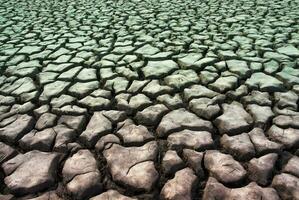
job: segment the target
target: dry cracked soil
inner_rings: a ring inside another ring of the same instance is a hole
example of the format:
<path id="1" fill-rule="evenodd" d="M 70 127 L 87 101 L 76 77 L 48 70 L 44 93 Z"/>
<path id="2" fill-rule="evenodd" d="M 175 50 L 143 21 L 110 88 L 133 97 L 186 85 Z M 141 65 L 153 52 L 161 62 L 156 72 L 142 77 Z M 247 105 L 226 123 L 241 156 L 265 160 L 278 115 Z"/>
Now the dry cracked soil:
<path id="1" fill-rule="evenodd" d="M 159 200 L 299 200 L 299 195 L 299 23 L 299 0 L 84 0 L 0 0 L 0 200 Z"/>

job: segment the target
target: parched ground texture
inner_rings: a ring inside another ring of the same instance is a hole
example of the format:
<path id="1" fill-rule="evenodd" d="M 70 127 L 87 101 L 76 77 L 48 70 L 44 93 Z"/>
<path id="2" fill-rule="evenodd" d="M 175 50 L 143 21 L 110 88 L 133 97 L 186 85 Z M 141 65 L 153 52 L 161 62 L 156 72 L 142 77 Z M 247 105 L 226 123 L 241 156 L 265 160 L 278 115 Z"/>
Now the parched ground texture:
<path id="1" fill-rule="evenodd" d="M 261 200 L 299 200 L 299 111 L 298 107 L 299 89 L 299 0 L 114 0 L 0 0 L 0 200 L 14 199 L 57 200 L 61 199 L 122 200 L 138 199 L 143 200 L 161 199 L 174 200 Z"/>

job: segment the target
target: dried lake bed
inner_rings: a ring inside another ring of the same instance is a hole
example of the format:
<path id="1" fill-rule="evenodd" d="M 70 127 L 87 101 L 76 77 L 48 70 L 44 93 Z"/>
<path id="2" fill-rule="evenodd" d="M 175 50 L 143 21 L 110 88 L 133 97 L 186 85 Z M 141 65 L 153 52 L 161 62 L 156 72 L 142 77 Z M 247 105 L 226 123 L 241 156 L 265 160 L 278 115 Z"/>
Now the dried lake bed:
<path id="1" fill-rule="evenodd" d="M 60 0 L 0 0 L 0 200 L 72 200 L 137 200 L 223 200 L 299 200 L 299 27 L 299 0 L 143 0 Z"/>

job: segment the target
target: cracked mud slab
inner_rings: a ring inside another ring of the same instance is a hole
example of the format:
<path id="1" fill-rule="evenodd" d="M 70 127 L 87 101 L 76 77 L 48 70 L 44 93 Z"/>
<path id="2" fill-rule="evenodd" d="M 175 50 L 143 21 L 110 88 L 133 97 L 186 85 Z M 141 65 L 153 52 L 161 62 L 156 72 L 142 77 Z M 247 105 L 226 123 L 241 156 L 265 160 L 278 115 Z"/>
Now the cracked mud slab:
<path id="1" fill-rule="evenodd" d="M 33 1 L 17 0 L 0 0 L 0 199 L 7 200 L 109 200 L 213 200 L 218 199 L 281 200 L 299 200 L 299 16 L 299 2 L 295 0 L 234 0 L 230 1 L 212 0 L 193 1 L 189 0 L 60 0 L 37 0 Z"/>

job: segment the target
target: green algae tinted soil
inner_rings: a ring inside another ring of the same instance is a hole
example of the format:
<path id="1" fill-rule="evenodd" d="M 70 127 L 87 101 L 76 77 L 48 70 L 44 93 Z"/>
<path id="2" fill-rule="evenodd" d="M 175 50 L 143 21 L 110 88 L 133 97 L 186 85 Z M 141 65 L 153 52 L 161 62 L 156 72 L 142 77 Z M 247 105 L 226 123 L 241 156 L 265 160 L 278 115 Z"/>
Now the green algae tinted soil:
<path id="1" fill-rule="evenodd" d="M 299 81 L 299 0 L 128 0 L 31 0 L 0 0 L 0 199 L 46 199 L 50 200 L 71 199 L 83 200 L 132 199 L 148 200 L 157 199 L 177 200 L 244 199 L 256 200 L 299 199 L 299 113 L 298 109 Z"/>

